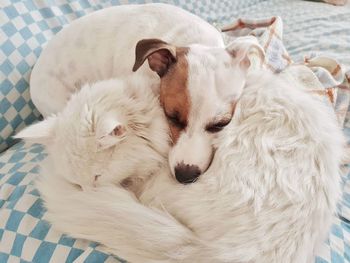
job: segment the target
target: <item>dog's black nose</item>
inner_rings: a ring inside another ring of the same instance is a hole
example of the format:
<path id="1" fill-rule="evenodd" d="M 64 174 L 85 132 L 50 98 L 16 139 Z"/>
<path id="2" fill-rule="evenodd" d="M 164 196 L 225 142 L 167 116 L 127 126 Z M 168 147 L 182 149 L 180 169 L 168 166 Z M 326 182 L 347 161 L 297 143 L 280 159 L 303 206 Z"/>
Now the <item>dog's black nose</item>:
<path id="1" fill-rule="evenodd" d="M 180 164 L 175 167 L 175 176 L 178 182 L 179 182 L 183 184 L 187 184 L 192 183 L 198 178 L 201 173 L 201 172 L 198 166 L 192 165 Z"/>

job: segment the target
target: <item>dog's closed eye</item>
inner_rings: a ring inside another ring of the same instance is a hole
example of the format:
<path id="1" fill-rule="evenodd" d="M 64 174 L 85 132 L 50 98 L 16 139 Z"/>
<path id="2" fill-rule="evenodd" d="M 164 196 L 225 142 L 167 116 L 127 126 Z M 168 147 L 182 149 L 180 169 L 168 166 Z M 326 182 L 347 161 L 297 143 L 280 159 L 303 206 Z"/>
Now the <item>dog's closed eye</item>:
<path id="1" fill-rule="evenodd" d="M 221 131 L 222 129 L 230 123 L 231 119 L 227 118 L 225 118 L 218 121 L 210 123 L 207 125 L 206 125 L 205 129 L 207 132 L 214 133 Z"/>

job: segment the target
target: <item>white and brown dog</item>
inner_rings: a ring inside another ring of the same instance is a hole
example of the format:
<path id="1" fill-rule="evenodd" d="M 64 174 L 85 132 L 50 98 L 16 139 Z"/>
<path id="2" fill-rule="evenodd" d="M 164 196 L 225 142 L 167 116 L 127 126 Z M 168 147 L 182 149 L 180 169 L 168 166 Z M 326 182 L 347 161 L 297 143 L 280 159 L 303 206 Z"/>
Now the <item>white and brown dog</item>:
<path id="1" fill-rule="evenodd" d="M 198 17 L 174 6 L 162 4 L 146 4 L 114 7 L 95 12 L 75 21 L 51 40 L 41 55 L 32 72 L 30 84 L 33 102 L 44 116 L 56 113 L 63 109 L 69 97 L 85 83 L 92 83 L 99 80 L 131 76 L 135 76 L 159 94 L 160 101 L 169 123 L 173 145 L 169 155 L 170 169 L 180 183 L 191 183 L 209 167 L 214 155 L 213 139 L 231 120 L 237 100 L 241 93 L 245 80 L 245 72 L 250 64 L 245 60 L 248 50 L 255 45 L 238 44 L 225 49 L 220 32 Z M 149 65 L 143 65 L 147 59 Z"/>

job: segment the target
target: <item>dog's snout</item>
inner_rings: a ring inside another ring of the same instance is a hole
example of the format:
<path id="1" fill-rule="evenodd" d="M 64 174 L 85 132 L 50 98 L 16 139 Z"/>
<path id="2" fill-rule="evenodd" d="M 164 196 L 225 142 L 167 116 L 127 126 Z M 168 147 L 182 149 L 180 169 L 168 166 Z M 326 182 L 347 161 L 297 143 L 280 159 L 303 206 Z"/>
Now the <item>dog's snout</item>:
<path id="1" fill-rule="evenodd" d="M 198 178 L 201 173 L 201 172 L 198 166 L 194 165 L 180 164 L 175 167 L 175 176 L 178 182 L 182 183 L 183 184 L 187 184 L 192 183 Z"/>

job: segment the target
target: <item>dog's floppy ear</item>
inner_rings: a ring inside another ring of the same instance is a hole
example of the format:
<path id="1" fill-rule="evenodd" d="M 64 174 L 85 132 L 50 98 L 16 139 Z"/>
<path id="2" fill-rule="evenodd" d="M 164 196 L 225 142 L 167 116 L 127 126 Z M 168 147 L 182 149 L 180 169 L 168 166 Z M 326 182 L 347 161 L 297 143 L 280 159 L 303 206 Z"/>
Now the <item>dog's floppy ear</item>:
<path id="1" fill-rule="evenodd" d="M 165 74 L 171 65 L 176 62 L 176 47 L 169 44 L 161 40 L 157 39 L 143 39 L 138 42 L 136 46 L 135 53 L 135 63 L 133 67 L 134 72 L 138 70 L 142 65 L 147 58 L 149 65 L 152 71 L 155 71 L 161 78 Z"/>
<path id="2" fill-rule="evenodd" d="M 96 138 L 98 141 L 98 150 L 102 150 L 107 149 L 113 146 L 114 146 L 123 139 L 125 138 L 126 130 L 126 128 L 112 115 L 108 115 L 110 116 L 106 116 L 98 122 L 96 129 Z"/>
<path id="3" fill-rule="evenodd" d="M 35 143 L 46 144 L 50 142 L 50 141 L 54 136 L 54 127 L 56 123 L 56 116 L 53 116 L 35 124 L 29 126 L 25 128 L 14 136 L 13 137 L 17 139 L 22 139 L 31 143 Z"/>
<path id="4" fill-rule="evenodd" d="M 261 68 L 263 64 L 265 58 L 265 54 L 264 50 L 260 45 L 256 38 L 252 36 L 248 36 L 244 37 L 240 37 L 235 40 L 229 44 L 226 48 L 227 52 L 232 56 L 235 61 L 239 65 L 242 70 L 246 71 L 250 68 Z"/>

